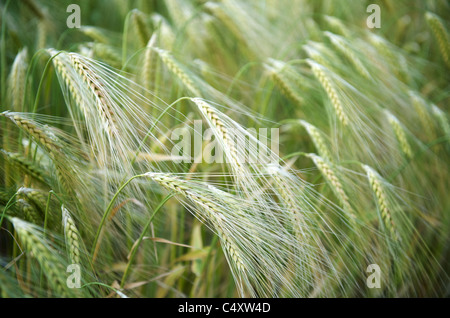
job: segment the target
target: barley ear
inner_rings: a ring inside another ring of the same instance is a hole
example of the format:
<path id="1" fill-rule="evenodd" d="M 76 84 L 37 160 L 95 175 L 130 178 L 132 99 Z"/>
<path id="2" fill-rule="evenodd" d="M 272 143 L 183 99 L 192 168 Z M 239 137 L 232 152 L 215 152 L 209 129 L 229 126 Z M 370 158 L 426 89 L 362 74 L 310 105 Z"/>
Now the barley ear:
<path id="1" fill-rule="evenodd" d="M 224 229 L 221 213 L 217 205 L 211 200 L 199 196 L 184 185 L 182 181 L 175 177 L 169 174 L 155 173 L 149 173 L 145 174 L 161 186 L 174 191 L 198 206 L 205 212 L 208 217 L 208 219 L 214 226 L 223 242 L 225 247 L 234 263 L 239 271 L 244 272 L 245 268 L 244 262 L 234 242 Z"/>
<path id="2" fill-rule="evenodd" d="M 379 211 L 385 227 L 391 233 L 393 240 L 398 240 L 399 238 L 394 221 L 393 222 L 392 216 L 385 189 L 384 181 L 380 175 L 373 169 L 367 165 L 363 165 L 363 169 L 365 170 L 368 179 L 372 190 L 376 198 Z"/>
<path id="3" fill-rule="evenodd" d="M 271 78 L 286 96 L 294 101 L 299 105 L 303 105 L 304 100 L 298 93 L 292 85 L 290 80 L 284 72 L 288 67 L 286 63 L 272 59 L 268 59 L 268 64 L 264 66 L 266 66 L 270 73 Z"/>
<path id="4" fill-rule="evenodd" d="M 158 48 L 152 48 L 157 52 L 161 59 L 161 60 L 172 73 L 179 78 L 179 79 L 183 84 L 194 96 L 198 97 L 202 96 L 200 91 L 195 83 L 194 79 L 190 76 L 180 64 L 172 55 L 171 53 L 165 50 Z"/>
<path id="5" fill-rule="evenodd" d="M 131 15 L 132 24 L 133 24 L 137 34 L 140 41 L 141 46 L 144 47 L 147 43 L 147 42 L 150 37 L 148 28 L 145 21 L 144 14 L 137 9 L 133 9 Z"/>
<path id="6" fill-rule="evenodd" d="M 305 155 L 311 159 L 319 169 L 324 177 L 325 177 L 327 181 L 331 186 L 332 190 L 342 205 L 350 220 L 354 221 L 356 217 L 354 213 L 353 209 L 350 204 L 350 201 L 338 176 L 335 172 L 333 168 L 334 168 L 332 164 L 328 162 L 321 157 L 315 154 L 310 153 L 310 154 Z"/>
<path id="7" fill-rule="evenodd" d="M 8 152 L 1 148 L 0 151 L 11 164 L 21 170 L 24 174 L 28 175 L 42 183 L 46 183 L 45 178 L 45 174 L 43 170 L 36 164 L 23 157 L 21 154 Z"/>
<path id="8" fill-rule="evenodd" d="M 334 108 L 337 116 L 343 125 L 347 126 L 349 122 L 347 115 L 344 110 L 341 100 L 335 88 L 330 79 L 327 75 L 324 69 L 321 65 L 310 59 L 307 60 L 315 76 L 318 80 L 326 92 L 329 97 Z"/>
<path id="9" fill-rule="evenodd" d="M 81 77 L 85 83 L 89 88 L 95 98 L 97 109 L 99 113 L 99 117 L 103 122 L 106 131 L 113 137 L 118 135 L 119 131 L 117 127 L 117 122 L 116 115 L 113 109 L 109 103 L 110 97 L 106 92 L 102 81 L 92 69 L 91 65 L 77 54 L 69 53 L 69 56 L 74 68 L 76 69 Z"/>
<path id="10" fill-rule="evenodd" d="M 325 34 L 331 41 L 334 46 L 350 61 L 358 72 L 366 79 L 370 79 L 370 75 L 368 71 L 359 58 L 355 54 L 353 50 L 345 40 L 341 37 L 332 33 L 327 31 Z"/>
<path id="11" fill-rule="evenodd" d="M 343 22 L 339 19 L 335 17 L 326 15 L 325 14 L 324 19 L 328 25 L 332 28 L 332 30 L 338 33 L 347 38 L 350 36 L 350 32 L 349 30 Z"/>
<path id="12" fill-rule="evenodd" d="M 409 91 L 409 95 L 414 108 L 416 111 L 420 121 L 428 138 L 434 138 L 435 134 L 434 133 L 434 126 L 427 103 L 415 92 L 411 91 Z"/>
<path id="13" fill-rule="evenodd" d="M 429 12 L 428 11 L 425 15 L 428 24 L 432 30 L 438 42 L 439 48 L 441 52 L 443 58 L 447 66 L 450 68 L 450 38 L 448 33 L 444 25 L 441 20 L 436 14 Z"/>
<path id="14" fill-rule="evenodd" d="M 305 128 L 313 142 L 318 152 L 324 160 L 332 161 L 332 156 L 328 148 L 325 140 L 323 136 L 323 134 L 318 128 L 304 120 L 300 120 L 300 124 Z"/>
<path id="15" fill-rule="evenodd" d="M 20 111 L 22 108 L 24 99 L 26 92 L 26 85 L 25 81 L 26 73 L 28 66 L 27 56 L 28 56 L 26 47 L 17 54 L 17 55 L 13 63 L 8 80 L 8 93 L 9 101 L 11 106 L 14 111 Z"/>
<path id="16" fill-rule="evenodd" d="M 432 105 L 432 111 L 435 116 L 438 120 L 440 124 L 442 130 L 446 136 L 450 138 L 450 126 L 446 113 L 440 109 L 437 105 Z"/>
<path id="17" fill-rule="evenodd" d="M 143 81 L 145 89 L 153 90 L 155 85 L 157 68 L 157 55 L 152 48 L 156 46 L 158 39 L 157 33 L 154 33 L 151 37 L 147 44 L 144 58 L 143 73 Z"/>
<path id="18" fill-rule="evenodd" d="M 400 145 L 402 151 L 408 158 L 412 158 L 413 153 L 409 144 L 407 138 L 405 131 L 403 127 L 397 118 L 393 114 L 386 110 L 386 115 L 388 119 L 388 121 L 392 128 Z"/>
<path id="19" fill-rule="evenodd" d="M 199 98 L 192 98 L 191 100 L 197 105 L 202 113 L 206 118 L 210 120 L 215 129 L 219 134 L 225 145 L 229 150 L 230 158 L 233 163 L 237 166 L 239 170 L 243 169 L 241 161 L 242 161 L 239 157 L 235 144 L 230 136 L 226 127 L 217 114 L 213 107 L 203 100 Z"/>
<path id="20" fill-rule="evenodd" d="M 11 221 L 23 245 L 25 250 L 31 252 L 31 257 L 36 258 L 42 269 L 43 274 L 47 277 L 47 281 L 57 293 L 56 296 L 67 297 L 69 296 L 69 291 L 66 284 L 66 273 L 62 262 L 57 256 L 57 251 L 52 246 L 51 242 L 44 238 L 42 234 L 35 225 L 29 223 L 17 218 L 10 218 Z"/>
<path id="21" fill-rule="evenodd" d="M 43 225 L 43 221 L 42 217 L 36 209 L 26 201 L 23 199 L 18 199 L 17 202 L 18 207 L 19 205 L 19 210 L 24 216 L 27 221 L 33 224 L 39 225 Z"/>
<path id="22" fill-rule="evenodd" d="M 6 111 L 7 112 L 0 113 L 0 116 L 4 116 L 8 118 L 15 123 L 18 127 L 22 129 L 28 133 L 39 143 L 44 147 L 51 153 L 59 153 L 60 147 L 55 140 L 54 137 L 45 132 L 42 128 L 38 127 L 34 122 L 24 117 L 19 113 L 10 112 Z"/>
<path id="23" fill-rule="evenodd" d="M 81 250 L 80 241 L 80 235 L 73 219 L 69 211 L 63 206 L 61 207 L 62 213 L 62 224 L 63 226 L 66 245 L 66 249 L 68 253 L 69 258 L 72 264 L 80 264 Z"/>

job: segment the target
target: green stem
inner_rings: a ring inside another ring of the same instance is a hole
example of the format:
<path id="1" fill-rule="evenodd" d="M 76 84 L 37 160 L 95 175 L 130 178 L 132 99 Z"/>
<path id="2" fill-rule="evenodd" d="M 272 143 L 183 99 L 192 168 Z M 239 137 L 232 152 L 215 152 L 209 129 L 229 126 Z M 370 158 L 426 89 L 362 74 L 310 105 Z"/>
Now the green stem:
<path id="1" fill-rule="evenodd" d="M 58 200 L 61 204 L 62 205 L 63 205 L 62 201 L 56 193 L 52 190 L 50 190 L 48 196 L 45 211 L 44 218 L 44 222 L 43 235 L 45 238 L 47 226 L 48 213 L 50 202 L 51 196 L 54 195 Z"/>
<path id="2" fill-rule="evenodd" d="M 41 94 L 43 81 L 48 71 L 48 69 L 53 59 L 57 56 L 63 52 L 64 51 L 61 51 L 51 57 L 49 59 L 46 64 L 40 80 L 40 81 L 36 95 L 33 108 L 32 111 L 33 114 L 35 114 L 37 110 L 37 106 Z"/>
<path id="3" fill-rule="evenodd" d="M 132 249 L 129 260 L 121 281 L 120 286 L 122 289 L 124 285 L 127 277 L 128 277 L 131 266 L 138 249 L 144 237 L 144 236 L 153 220 L 156 215 L 162 207 L 169 199 L 175 195 L 175 193 L 171 193 L 166 196 L 160 203 L 156 208 L 142 231 L 140 236 L 132 248 Z"/>
<path id="4" fill-rule="evenodd" d="M 114 291 L 118 294 L 119 294 L 120 296 L 121 292 L 115 288 L 112 287 L 106 284 L 99 282 L 89 282 L 91 283 L 87 283 L 81 286 L 81 288 L 84 288 L 91 285 L 97 285 L 105 287 L 110 289 Z"/>
<path id="5" fill-rule="evenodd" d="M 44 222 L 43 233 L 43 237 L 45 240 L 47 226 L 48 214 L 49 204 L 50 206 L 50 199 L 53 192 L 54 194 L 53 190 L 50 190 L 48 196 L 45 210 L 44 217 Z M 40 285 L 41 289 L 43 289 L 44 273 L 44 271 L 41 267 L 40 276 Z"/>
<path id="6" fill-rule="evenodd" d="M 5 41 L 6 25 L 6 14 L 10 1 L 11 0 L 8 0 L 4 8 L 2 15 L 2 21 L 1 42 L 1 98 L 2 104 L 6 104 L 6 96 L 5 98 L 6 90 L 6 45 Z"/>
<path id="7" fill-rule="evenodd" d="M 127 15 L 124 22 L 124 27 L 122 43 L 122 68 L 123 70 L 126 63 L 127 57 L 127 46 L 128 28 L 129 21 L 132 11 L 130 11 Z"/>
<path id="8" fill-rule="evenodd" d="M 5 41 L 6 25 L 6 14 L 8 6 L 9 6 L 10 0 L 8 0 L 4 8 L 2 15 L 2 20 L 1 43 L 1 73 L 0 77 L 1 83 L 0 82 L 1 88 L 1 101 L 0 99 L 1 106 L 0 111 L 2 111 L 6 104 L 6 95 L 5 97 L 6 91 L 6 45 Z M 5 172 L 4 177 L 4 183 L 6 187 L 8 185 L 9 173 L 9 166 L 5 159 L 4 164 L 4 168 Z M 6 128 L 3 132 L 3 142 L 4 146 L 3 147 L 7 150 L 9 150 L 8 142 L 8 129 Z M 6 127 L 7 121 L 5 117 L 0 120 L 3 121 L 2 126 Z"/>
<path id="9" fill-rule="evenodd" d="M 141 175 L 136 175 L 127 180 L 118 190 L 113 197 L 110 202 L 102 218 L 99 226 L 92 246 L 91 255 L 91 261 L 93 264 L 93 258 L 97 243 L 102 229 L 106 220 L 110 213 L 117 198 L 123 189 L 133 180 L 137 178 L 146 176 L 146 174 L 139 174 Z"/>
<path id="10" fill-rule="evenodd" d="M 120 71 L 122 73 L 126 72 L 126 68 L 128 65 L 134 58 L 136 56 L 141 52 L 146 50 L 150 48 L 145 47 L 140 49 L 139 49 L 129 58 L 124 62 L 122 67 Z"/>
<path id="11" fill-rule="evenodd" d="M 21 110 L 21 112 L 25 112 L 25 106 L 27 103 L 27 96 L 26 92 L 30 81 L 31 75 L 31 73 L 35 70 L 37 62 L 36 62 L 41 53 L 47 53 L 46 49 L 39 49 L 38 51 L 33 54 L 33 56 L 30 61 L 25 77 L 25 95 L 23 99 Z"/>
<path id="12" fill-rule="evenodd" d="M 235 84 L 241 76 L 253 66 L 259 65 L 262 63 L 258 62 L 249 62 L 242 67 L 234 77 L 228 89 L 227 88 L 226 96 L 230 96 L 230 95 Z"/>
<path id="13" fill-rule="evenodd" d="M 1 227 L 3 220 L 7 210 L 15 203 L 11 203 L 13 199 L 17 196 L 18 193 L 16 192 L 8 201 L 6 205 L 3 210 L 0 220 L 0 227 Z"/>
<path id="14" fill-rule="evenodd" d="M 131 160 L 131 164 L 132 166 L 135 162 L 139 153 L 142 149 L 143 146 L 152 132 L 156 125 L 169 109 L 179 102 L 186 99 L 191 99 L 188 97 L 183 97 L 178 99 L 167 107 L 159 116 L 155 121 L 141 142 L 139 147 L 138 148 L 132 161 Z"/>
<path id="15" fill-rule="evenodd" d="M 305 155 L 308 153 L 302 152 L 295 152 L 290 154 L 289 154 L 283 157 L 282 158 L 283 161 L 287 159 L 291 158 L 295 156 Z"/>
<path id="16" fill-rule="evenodd" d="M 261 115 L 265 118 L 269 102 L 271 98 L 274 87 L 274 85 L 273 81 L 270 81 L 268 85 L 267 92 L 268 93 L 264 94 L 263 93 L 264 97 L 261 103 Z M 266 84 L 267 80 L 269 80 L 265 76 L 262 80 L 263 85 Z"/>

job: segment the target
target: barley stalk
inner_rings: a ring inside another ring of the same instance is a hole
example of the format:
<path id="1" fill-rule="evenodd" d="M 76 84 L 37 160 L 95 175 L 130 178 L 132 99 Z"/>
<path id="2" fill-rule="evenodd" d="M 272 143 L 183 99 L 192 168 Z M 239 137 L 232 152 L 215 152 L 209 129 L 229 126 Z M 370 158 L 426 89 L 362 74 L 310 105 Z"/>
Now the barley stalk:
<path id="1" fill-rule="evenodd" d="M 439 121 L 442 129 L 445 135 L 450 137 L 450 125 L 446 115 L 438 106 L 434 105 L 432 105 L 432 111 Z"/>
<path id="2" fill-rule="evenodd" d="M 295 235 L 300 241 L 304 241 L 305 236 L 304 229 L 306 225 L 303 217 L 296 202 L 296 197 L 289 187 L 286 187 L 286 183 L 284 179 L 283 181 L 282 174 L 283 172 L 282 167 L 270 165 L 269 171 L 276 184 L 276 188 L 277 192 L 286 208 L 292 213 L 294 228 Z"/>
<path id="3" fill-rule="evenodd" d="M 146 24 L 144 20 L 144 14 L 138 10 L 137 9 L 133 9 L 131 15 L 132 24 L 133 24 L 136 31 L 141 44 L 141 46 L 146 46 L 147 42 L 150 37 Z"/>
<path id="4" fill-rule="evenodd" d="M 271 76 L 273 80 L 280 88 L 285 95 L 290 98 L 298 104 L 301 105 L 305 102 L 303 99 L 296 91 L 292 86 L 289 80 L 283 72 L 283 70 L 287 67 L 286 63 L 272 59 L 269 59 L 270 65 L 265 66 L 269 69 Z"/>
<path id="5" fill-rule="evenodd" d="M 34 0 L 23 0 L 24 4 L 32 11 L 35 16 L 41 20 L 45 19 L 46 18 L 44 13 L 40 7 L 36 4 Z"/>
<path id="6" fill-rule="evenodd" d="M 328 68 L 328 69 L 332 69 L 332 67 L 329 60 L 326 58 L 324 56 L 319 49 L 310 43 L 309 43 L 305 45 L 304 44 L 303 48 L 310 58 L 321 65 L 322 65 Z"/>
<path id="7" fill-rule="evenodd" d="M 103 43 L 107 43 L 108 42 L 108 38 L 105 35 L 99 28 L 91 26 L 81 26 L 78 30 L 83 33 L 90 37 L 97 42 Z"/>
<path id="8" fill-rule="evenodd" d="M 23 199 L 18 199 L 17 202 L 19 209 L 23 214 L 28 222 L 33 223 L 31 224 L 42 225 L 43 221 L 42 217 L 35 208 Z"/>
<path id="9" fill-rule="evenodd" d="M 66 249 L 68 253 L 70 260 L 72 264 L 80 264 L 81 250 L 81 243 L 80 235 L 73 219 L 69 211 L 62 205 L 62 225 L 63 225 L 66 244 Z"/>
<path id="10" fill-rule="evenodd" d="M 74 84 L 74 80 L 70 75 L 64 60 L 67 57 L 62 53 L 52 59 L 53 63 L 58 73 L 62 78 L 63 82 L 68 86 L 69 91 L 79 107 L 84 107 L 82 102 L 82 98 L 78 89 Z M 54 56 L 60 52 L 52 49 L 47 49 L 48 53 L 52 56 Z M 87 112 L 83 109 L 85 113 Z"/>
<path id="11" fill-rule="evenodd" d="M 243 34 L 239 28 L 233 20 L 227 13 L 222 6 L 216 3 L 208 1 L 205 5 L 205 8 L 215 16 L 218 20 L 222 22 L 226 29 L 230 31 L 231 33 L 237 40 L 242 45 L 243 49 L 248 47 L 248 43 Z"/>
<path id="12" fill-rule="evenodd" d="M 18 113 L 11 112 L 5 111 L 7 112 L 0 113 L 0 116 L 4 116 L 8 118 L 15 123 L 18 127 L 22 129 L 28 133 L 38 142 L 43 146 L 51 153 L 60 153 L 60 147 L 55 140 L 54 137 L 43 131 L 43 130 L 30 120 L 23 117 Z"/>
<path id="13" fill-rule="evenodd" d="M 18 196 L 25 199 L 30 203 L 43 215 L 45 211 L 47 203 L 48 195 L 46 192 L 40 190 L 29 188 L 21 187 L 18 191 Z"/>
<path id="14" fill-rule="evenodd" d="M 341 122 L 344 126 L 348 125 L 348 118 L 343 108 L 341 101 L 335 88 L 332 84 L 330 78 L 326 74 L 321 65 L 309 59 L 308 58 L 308 62 L 311 67 L 314 74 L 321 84 L 325 90 L 332 103 L 332 104 L 335 109 L 337 115 Z"/>
<path id="15" fill-rule="evenodd" d="M 97 108 L 99 112 L 100 117 L 104 123 L 105 129 L 111 136 L 117 136 L 118 133 L 117 124 L 115 113 L 113 109 L 109 104 L 110 98 L 107 92 L 105 91 L 103 82 L 92 69 L 92 67 L 85 61 L 80 58 L 79 55 L 73 53 L 69 53 L 69 56 L 74 67 L 78 72 L 85 83 L 89 88 L 95 98 Z"/>
<path id="16" fill-rule="evenodd" d="M 34 221 L 28 217 L 30 216 L 25 215 L 25 212 L 23 208 L 23 200 L 16 200 L 12 205 L 8 203 L 11 197 L 11 195 L 6 192 L 4 192 L 0 190 L 0 212 L 1 214 L 7 205 L 9 207 L 8 208 L 5 213 L 5 216 L 16 217 L 33 222 Z M 39 222 L 39 219 L 37 219 L 37 222 Z M 28 211 L 31 212 L 35 212 L 33 211 Z M 0 218 L 1 220 L 1 215 Z"/>
<path id="17" fill-rule="evenodd" d="M 45 131 L 39 127 L 32 121 L 23 117 L 20 113 L 6 112 L 0 113 L 0 114 L 12 120 L 18 127 L 22 129 L 28 133 L 41 145 L 45 148 L 52 159 L 55 166 L 57 175 L 64 189 L 69 192 L 73 194 L 73 188 L 70 181 L 68 180 L 67 171 L 68 169 L 72 169 L 71 166 L 67 166 L 64 161 L 64 156 L 60 145 L 55 136 Z"/>
<path id="18" fill-rule="evenodd" d="M 450 38 L 448 33 L 444 25 L 441 20 L 436 14 L 429 12 L 425 14 L 426 19 L 434 34 L 438 42 L 439 47 L 443 58 L 448 67 L 450 67 Z"/>
<path id="19" fill-rule="evenodd" d="M 151 19 L 153 23 L 154 29 L 158 29 L 158 33 L 161 44 L 162 44 L 161 47 L 168 50 L 172 49 L 175 41 L 175 33 L 171 26 L 165 18 L 158 14 L 154 13 L 151 18 Z"/>
<path id="20" fill-rule="evenodd" d="M 45 179 L 44 176 L 45 174 L 41 168 L 32 162 L 23 157 L 21 154 L 8 152 L 2 149 L 0 149 L 0 150 L 11 164 L 16 167 L 23 171 L 26 174 L 43 183 L 45 183 Z"/>
<path id="21" fill-rule="evenodd" d="M 11 196 L 7 192 L 0 190 L 0 205 L 5 206 L 8 202 Z"/>
<path id="22" fill-rule="evenodd" d="M 37 42 L 36 46 L 38 49 L 42 49 L 46 47 L 48 31 L 47 21 L 45 20 L 40 20 L 38 23 L 38 31 Z"/>
<path id="23" fill-rule="evenodd" d="M 26 249 L 30 251 L 33 257 L 37 259 L 46 277 L 49 284 L 52 285 L 58 296 L 66 297 L 68 296 L 64 274 L 64 269 L 59 259 L 55 255 L 55 251 L 50 246 L 50 242 L 44 240 L 33 225 L 17 218 L 10 218 L 13 225 Z"/>
<path id="24" fill-rule="evenodd" d="M 413 106 L 417 113 L 419 117 L 419 119 L 426 133 L 426 134 L 429 138 L 433 138 L 434 136 L 434 126 L 431 118 L 426 104 L 425 101 L 414 92 L 410 90 L 409 94 L 411 98 Z"/>
<path id="25" fill-rule="evenodd" d="M 408 72 L 408 68 L 406 60 L 404 56 L 394 51 L 392 47 L 390 47 L 388 43 L 385 39 L 380 36 L 371 33 L 368 38 L 368 39 L 375 47 L 384 57 L 390 69 L 394 69 L 394 74 L 401 80 L 407 83 L 411 82 L 410 81 L 410 76 Z"/>
<path id="26" fill-rule="evenodd" d="M 310 153 L 306 155 L 311 158 L 327 180 L 331 187 L 333 191 L 341 203 L 344 209 L 348 214 L 352 222 L 356 217 L 350 204 L 350 200 L 344 190 L 344 188 L 336 173 L 333 170 L 333 166 L 321 157 L 315 154 Z"/>
<path id="27" fill-rule="evenodd" d="M 225 247 L 239 271 L 243 272 L 245 270 L 245 266 L 240 254 L 233 241 L 223 229 L 221 213 L 220 208 L 210 200 L 200 196 L 186 186 L 177 178 L 169 174 L 155 173 L 149 173 L 145 174 L 150 177 L 154 181 L 166 188 L 172 190 L 186 198 L 203 209 L 206 213 L 210 222 L 214 225 L 217 230 L 219 235 L 224 243 Z"/>
<path id="28" fill-rule="evenodd" d="M 309 226 L 303 214 L 303 210 L 309 209 L 298 201 L 305 193 L 298 194 L 297 190 L 290 187 L 289 181 L 294 180 L 286 180 L 286 170 L 280 166 L 270 165 L 269 171 L 276 184 L 276 193 L 280 198 L 282 203 L 290 213 L 293 233 L 293 241 L 295 241 L 295 246 L 293 246 L 293 254 L 288 257 L 290 259 L 286 265 L 287 267 L 291 266 L 290 262 L 296 262 L 295 258 L 300 258 L 303 266 L 296 266 L 288 275 L 298 275 L 306 286 L 311 284 L 317 274 L 317 270 L 320 266 L 317 257 L 314 252 L 314 250 L 323 248 L 320 242 L 314 239 L 309 230 Z"/>
<path id="29" fill-rule="evenodd" d="M 321 131 L 316 127 L 309 123 L 304 120 L 300 120 L 301 125 L 306 129 L 314 144 L 318 152 L 321 156 L 323 158 L 328 161 L 332 162 L 332 156 L 330 152 L 329 151 Z"/>
<path id="30" fill-rule="evenodd" d="M 200 91 L 194 82 L 194 81 L 183 69 L 180 65 L 178 61 L 167 51 L 159 48 L 152 48 L 157 52 L 160 57 L 162 61 L 173 74 L 179 78 L 184 85 L 193 95 L 198 97 L 202 96 Z"/>
<path id="31" fill-rule="evenodd" d="M 238 156 L 237 150 L 234 142 L 229 134 L 225 125 L 219 117 L 213 108 L 206 102 L 201 99 L 197 98 L 190 99 L 199 107 L 202 112 L 212 123 L 215 129 L 219 134 L 225 145 L 229 150 L 230 155 L 233 162 L 239 169 L 243 169 L 240 158 Z"/>
<path id="32" fill-rule="evenodd" d="M 144 57 L 143 74 L 143 81 L 145 89 L 153 89 L 155 84 L 155 80 L 157 69 L 157 61 L 155 51 L 151 48 L 155 47 L 158 40 L 158 36 L 155 32 L 151 37 L 147 44 L 145 53 Z"/>
<path id="33" fill-rule="evenodd" d="M 94 43 L 93 45 L 93 49 L 94 55 L 100 58 L 108 63 L 112 66 L 116 68 L 120 68 L 122 63 L 121 58 L 119 54 L 114 48 L 109 45 L 102 43 Z"/>
<path id="34" fill-rule="evenodd" d="M 369 79 L 370 79 L 370 75 L 368 71 L 361 61 L 355 54 L 348 44 L 344 41 L 344 39 L 339 36 L 336 35 L 329 32 L 325 32 L 325 35 L 330 39 L 332 43 L 343 55 L 347 57 L 349 61 L 353 64 L 355 68 L 364 78 Z"/>
<path id="35" fill-rule="evenodd" d="M 342 35 L 347 38 L 349 38 L 350 34 L 350 32 L 349 30 L 341 20 L 335 17 L 326 15 L 324 17 L 325 20 L 332 29 L 336 31 Z"/>
<path id="36" fill-rule="evenodd" d="M 373 192 L 375 195 L 379 209 L 381 213 L 381 217 L 383 221 L 385 226 L 391 234 L 393 239 L 398 240 L 398 236 L 395 224 L 392 218 L 391 212 L 389 208 L 389 204 L 387 198 L 384 188 L 383 181 L 382 177 L 373 169 L 367 165 L 363 165 L 364 171 L 365 169 L 370 184 Z"/>
<path id="37" fill-rule="evenodd" d="M 386 110 L 386 115 L 391 126 L 394 131 L 395 134 L 398 141 L 403 152 L 408 158 L 412 158 L 412 151 L 407 139 L 405 131 L 403 127 L 400 123 L 399 121 L 393 114 Z"/>
<path id="38" fill-rule="evenodd" d="M 176 27 L 181 27 L 186 21 L 186 12 L 183 11 L 182 3 L 178 1 L 174 0 L 165 0 L 165 4 L 168 10 L 170 16 L 176 25 Z"/>
<path id="39" fill-rule="evenodd" d="M 19 52 L 14 60 L 10 73 L 8 81 L 9 91 L 9 98 L 11 106 L 14 111 L 20 111 L 22 108 L 25 95 L 26 91 L 26 85 L 25 80 L 26 72 L 28 67 L 27 58 L 28 52 L 26 47 Z"/>

